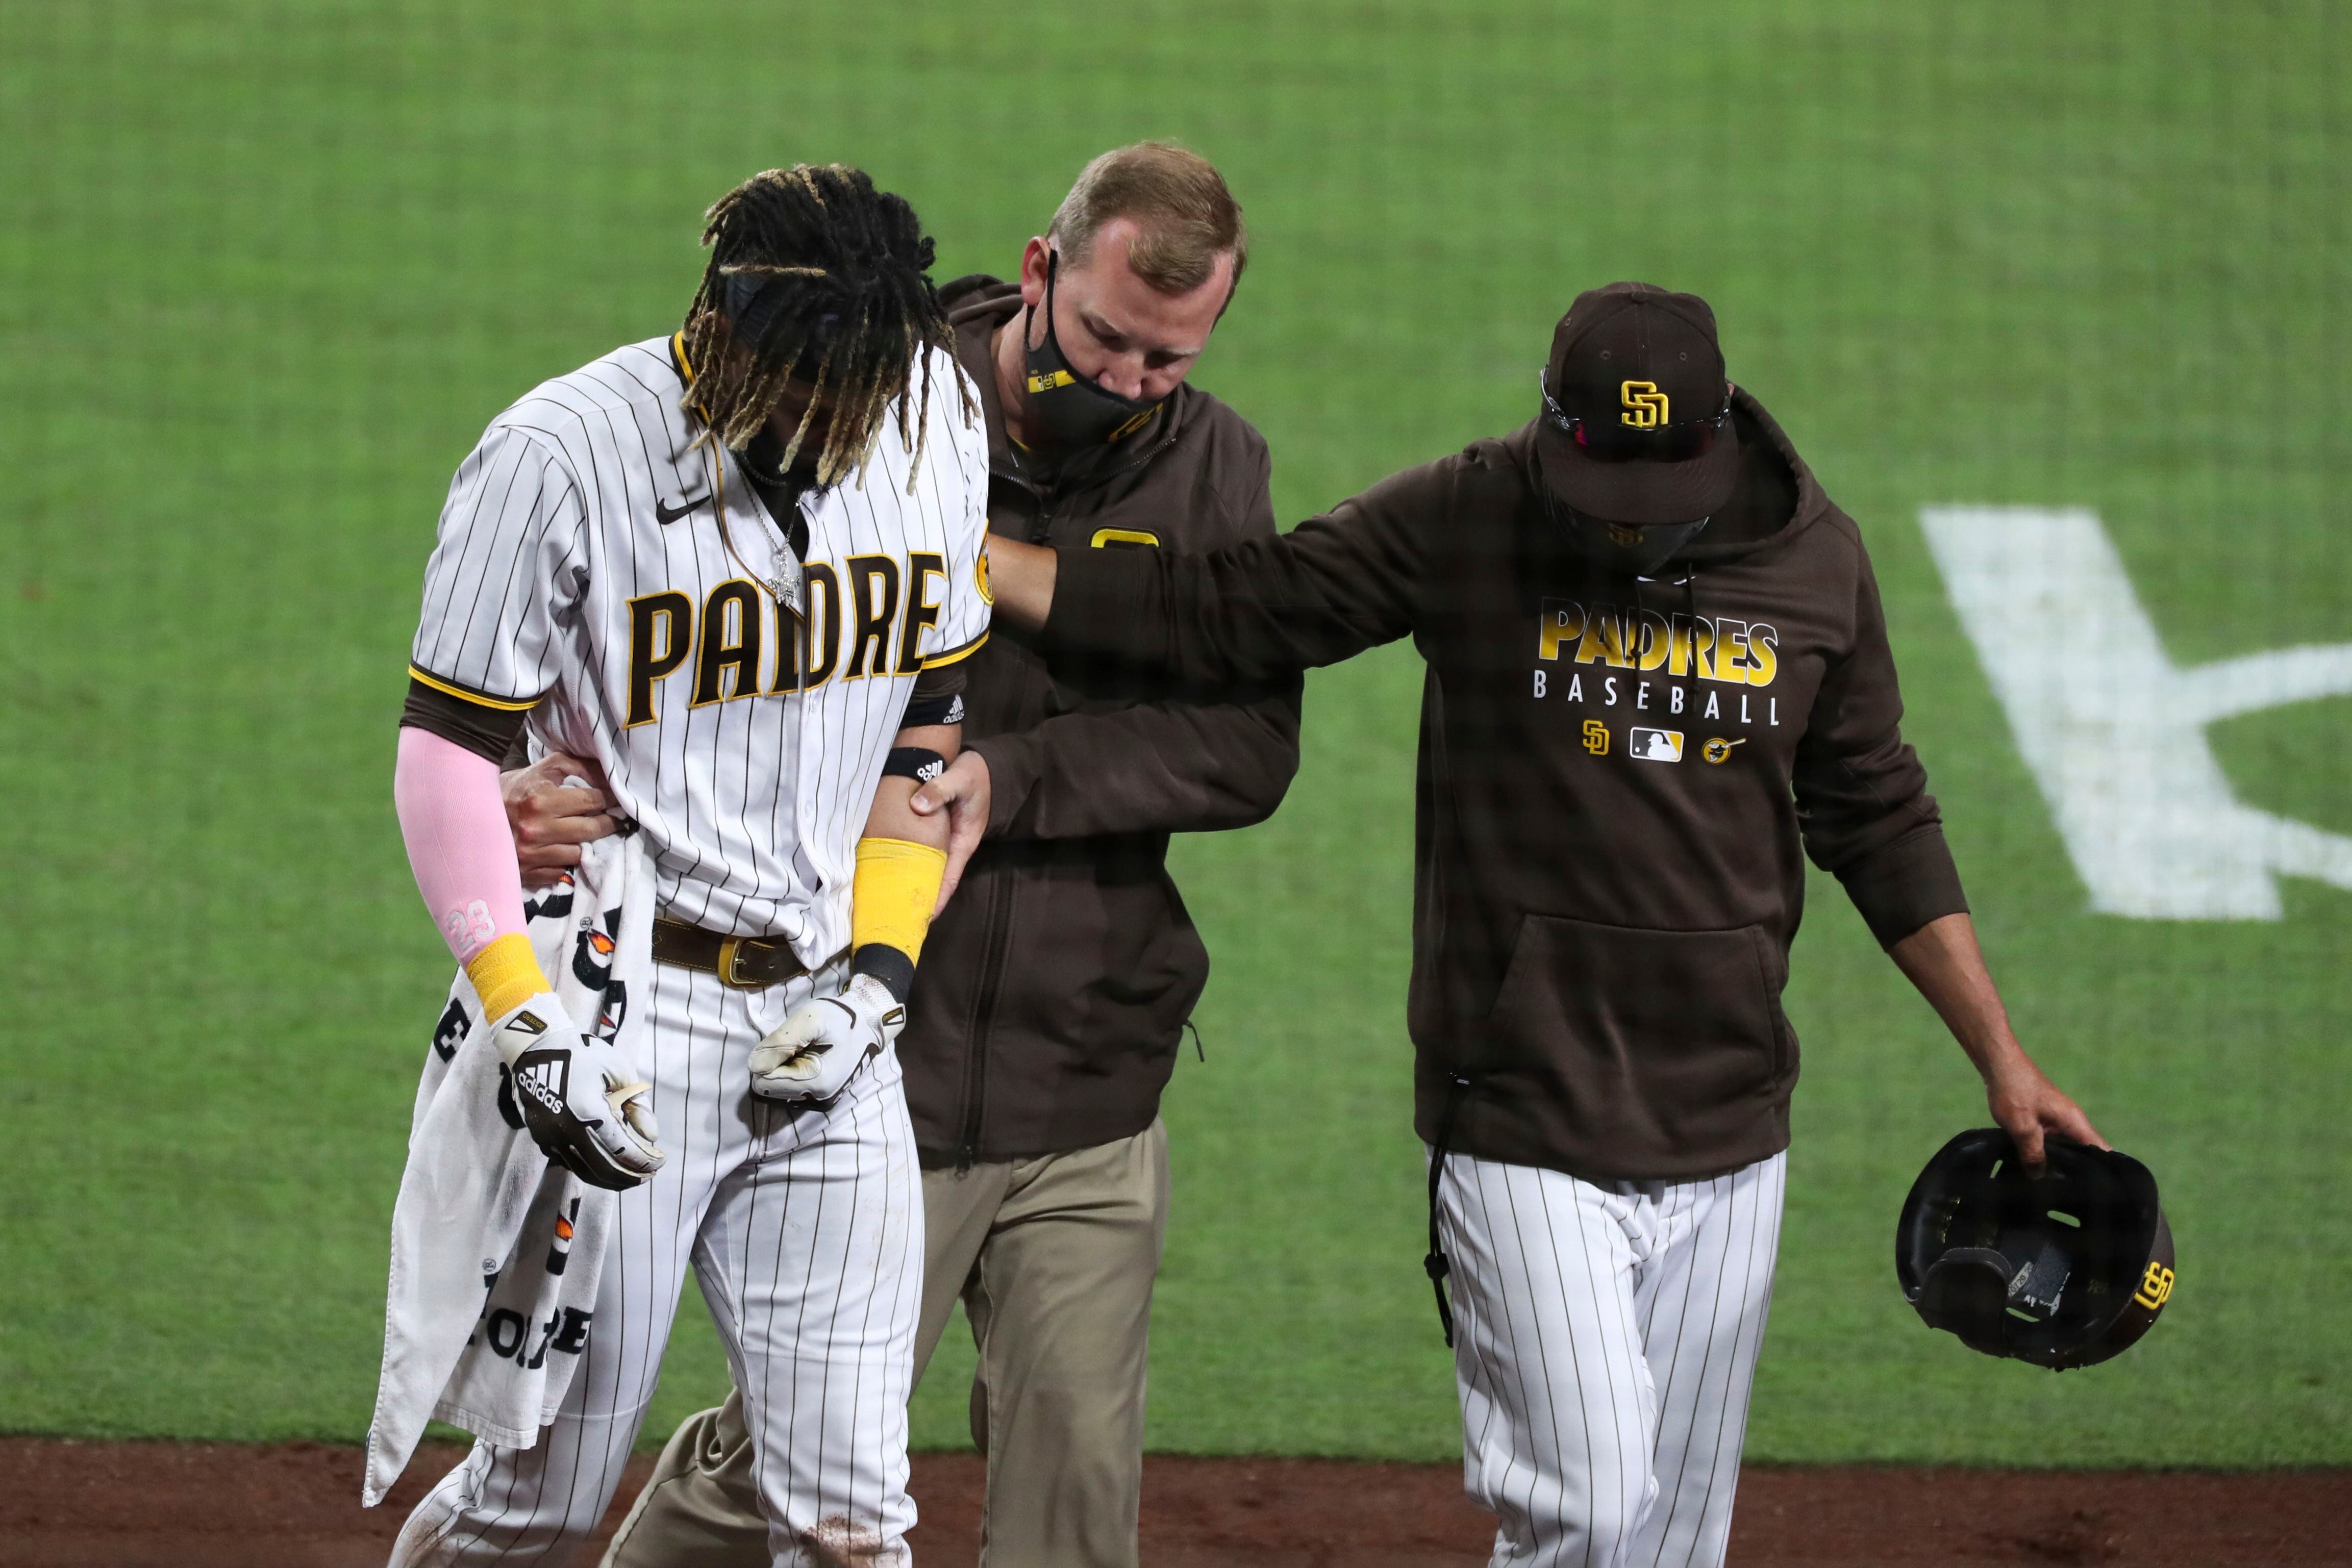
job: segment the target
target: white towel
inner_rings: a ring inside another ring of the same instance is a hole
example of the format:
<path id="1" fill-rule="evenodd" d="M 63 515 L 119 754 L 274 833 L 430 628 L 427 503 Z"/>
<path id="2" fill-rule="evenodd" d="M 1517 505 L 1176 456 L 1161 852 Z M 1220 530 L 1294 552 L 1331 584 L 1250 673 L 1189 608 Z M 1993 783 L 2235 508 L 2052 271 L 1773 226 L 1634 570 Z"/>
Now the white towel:
<path id="1" fill-rule="evenodd" d="M 559 1408 L 587 1339 L 614 1197 L 550 1163 L 524 1130 L 476 991 L 461 970 L 453 984 L 424 1069 L 414 1113 L 408 1156 L 394 1213 L 384 1350 L 363 1482 L 363 1505 L 376 1506 L 405 1467 L 430 1417 L 448 1421 L 501 1446 L 528 1449 Z M 630 1046 L 643 1061 L 641 1011 L 650 995 L 653 873 L 639 835 L 627 832 L 583 846 L 583 863 L 570 879 L 526 904 L 527 931 L 541 966 L 574 1024 Z"/>

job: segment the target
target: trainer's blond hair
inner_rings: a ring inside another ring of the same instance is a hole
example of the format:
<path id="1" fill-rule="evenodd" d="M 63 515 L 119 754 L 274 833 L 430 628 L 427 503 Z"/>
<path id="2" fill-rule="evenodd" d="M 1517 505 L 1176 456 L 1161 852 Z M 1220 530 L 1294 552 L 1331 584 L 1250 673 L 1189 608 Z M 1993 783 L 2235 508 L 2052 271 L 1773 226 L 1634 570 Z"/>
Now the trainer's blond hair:
<path id="1" fill-rule="evenodd" d="M 1102 225 L 1121 216 L 1136 220 L 1141 232 L 1129 256 L 1132 270 L 1154 289 L 1171 294 L 1188 293 L 1212 279 L 1220 256 L 1231 252 L 1236 285 L 1246 262 L 1247 240 L 1242 208 L 1211 162 L 1178 143 L 1145 141 L 1101 153 L 1086 166 L 1056 212 L 1047 232 L 1073 265 L 1083 265 Z"/>

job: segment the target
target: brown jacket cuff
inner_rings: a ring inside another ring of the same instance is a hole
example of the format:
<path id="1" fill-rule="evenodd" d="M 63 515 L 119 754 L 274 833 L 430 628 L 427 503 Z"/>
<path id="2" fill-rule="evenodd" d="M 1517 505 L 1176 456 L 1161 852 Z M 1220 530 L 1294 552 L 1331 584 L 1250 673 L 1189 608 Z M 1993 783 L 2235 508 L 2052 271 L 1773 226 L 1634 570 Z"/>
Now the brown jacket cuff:
<path id="1" fill-rule="evenodd" d="M 1839 875 L 1847 894 L 1883 948 L 1890 948 L 1938 917 L 1969 912 L 1959 876 L 1940 825 L 1929 824 L 1905 835 L 1843 870 Z"/>
<path id="2" fill-rule="evenodd" d="M 992 835 L 1007 834 L 1013 821 L 1027 803 L 1036 785 L 1040 771 L 1035 746 L 1019 733 L 984 737 L 969 743 L 964 748 L 980 754 L 990 770 L 991 807 L 988 832 Z"/>

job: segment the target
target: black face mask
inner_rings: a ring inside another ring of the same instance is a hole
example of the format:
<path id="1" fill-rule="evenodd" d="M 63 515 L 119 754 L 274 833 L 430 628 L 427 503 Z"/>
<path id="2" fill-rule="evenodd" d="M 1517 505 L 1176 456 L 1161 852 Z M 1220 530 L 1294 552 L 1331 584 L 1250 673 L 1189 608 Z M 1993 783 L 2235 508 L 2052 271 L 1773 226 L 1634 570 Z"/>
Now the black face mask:
<path id="1" fill-rule="evenodd" d="M 1041 345 L 1029 342 L 1034 308 L 1024 316 L 1024 339 L 1027 372 L 1024 383 L 1027 412 L 1054 441 L 1065 445 L 1078 446 L 1113 442 L 1139 428 L 1160 405 L 1112 393 L 1074 370 L 1061 350 L 1054 322 L 1058 250 L 1049 253 L 1045 336 Z"/>
<path id="2" fill-rule="evenodd" d="M 1712 517 L 1687 522 L 1643 526 L 1617 524 L 1588 517 L 1555 499 L 1547 489 L 1544 499 L 1552 517 L 1563 526 L 1578 553 L 1604 567 L 1643 577 L 1652 574 L 1699 537 Z"/>

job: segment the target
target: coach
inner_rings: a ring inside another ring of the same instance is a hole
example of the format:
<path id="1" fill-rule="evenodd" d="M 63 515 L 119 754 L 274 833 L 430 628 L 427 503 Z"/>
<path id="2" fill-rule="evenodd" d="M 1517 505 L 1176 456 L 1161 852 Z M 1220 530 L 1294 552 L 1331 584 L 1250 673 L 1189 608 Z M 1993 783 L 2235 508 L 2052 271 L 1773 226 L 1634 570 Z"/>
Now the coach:
<path id="1" fill-rule="evenodd" d="M 1727 382 L 1712 311 L 1698 298 L 1626 282 L 1582 294 L 1556 329 L 1536 417 L 1518 431 L 1394 476 L 1289 534 L 1199 557 L 992 546 L 999 623 L 1038 625 L 1056 672 L 1145 663 L 1192 681 L 1276 678 L 1411 634 L 1428 664 L 1422 711 L 1412 1033 L 1417 1051 L 1417 1132 L 1432 1146 L 1432 1276 L 1451 1284 L 1468 1490 L 1501 1516 L 1496 1563 L 1720 1563 L 1777 1244 L 1798 1044 L 1780 1003 L 1805 887 L 1800 848 L 1841 881 L 1874 934 L 1955 1033 L 1986 1082 L 1992 1113 L 2035 1163 L 2046 1131 L 2096 1144 L 2098 1134 L 2021 1049 L 1984 966 L 1922 767 L 1898 732 L 1901 706 L 1878 595 L 1862 538 L 1759 401 Z"/>
<path id="2" fill-rule="evenodd" d="M 1136 1563 L 1150 1300 L 1164 1237 L 1170 1166 L 1158 1103 L 1208 970 L 1207 955 L 1164 864 L 1171 832 L 1244 827 L 1274 811 L 1297 767 L 1298 679 L 1291 670 L 1244 684 L 1172 680 L 1129 671 L 1057 680 L 1022 635 L 999 633 L 967 662 L 962 754 L 931 790 L 985 814 L 988 840 L 929 935 L 898 1049 L 923 1170 L 928 1245 L 917 1350 L 919 1377 L 961 1295 L 981 1353 L 971 1404 L 973 1437 L 987 1458 L 987 1560 L 1016 1565 L 1119 1565 Z M 1241 209 L 1213 166 L 1182 148 L 1148 142 L 1102 154 L 1086 167 L 1043 235 L 1028 242 L 1018 283 L 972 276 L 943 288 L 961 364 L 976 383 L 991 444 L 991 536 L 1102 554 L 1209 549 L 1275 534 L 1266 444 L 1242 417 L 1185 380 L 1233 294 L 1247 256 Z M 680 1427 L 606 1561 L 622 1568 L 767 1563 L 740 1395 Z M 549 844 L 609 831 L 595 800 L 549 789 L 571 764 L 557 758 L 509 781 L 519 841 L 542 869 L 578 853 Z"/>

